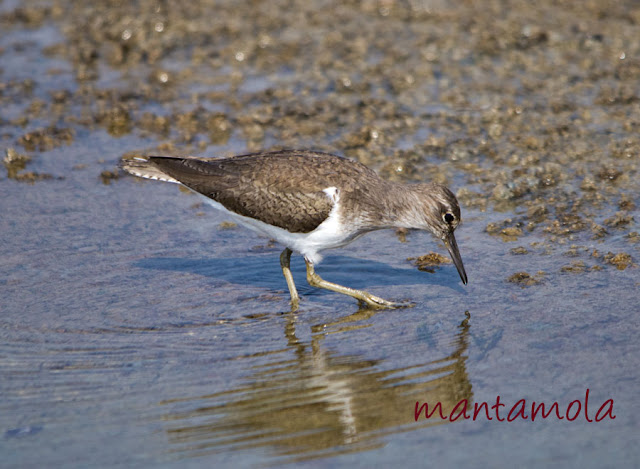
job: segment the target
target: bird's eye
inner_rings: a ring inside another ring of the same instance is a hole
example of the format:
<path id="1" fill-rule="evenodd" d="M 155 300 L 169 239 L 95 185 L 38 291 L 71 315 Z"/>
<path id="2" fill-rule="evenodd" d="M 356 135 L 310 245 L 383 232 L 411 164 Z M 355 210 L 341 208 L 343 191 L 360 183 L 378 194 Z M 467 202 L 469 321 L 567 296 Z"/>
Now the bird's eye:
<path id="1" fill-rule="evenodd" d="M 444 221 L 448 224 L 450 224 L 455 220 L 455 216 L 451 213 L 450 212 L 446 212 L 443 216 Z"/>

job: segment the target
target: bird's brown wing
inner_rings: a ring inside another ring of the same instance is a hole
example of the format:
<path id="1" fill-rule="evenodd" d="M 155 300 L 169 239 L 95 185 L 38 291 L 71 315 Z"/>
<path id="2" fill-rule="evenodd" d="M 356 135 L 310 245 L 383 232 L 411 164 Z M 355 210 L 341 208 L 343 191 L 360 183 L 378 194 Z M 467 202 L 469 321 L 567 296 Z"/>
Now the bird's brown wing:
<path id="1" fill-rule="evenodd" d="M 275 152 L 247 155 L 230 158 L 208 160 L 192 158 L 150 156 L 149 161 L 162 172 L 186 186 L 218 202 L 231 211 L 294 232 L 304 233 L 312 231 L 328 217 L 335 202 L 323 190 L 337 185 L 341 179 L 357 176 L 359 171 L 370 171 L 363 166 L 340 157 L 307 151 L 281 151 Z"/>

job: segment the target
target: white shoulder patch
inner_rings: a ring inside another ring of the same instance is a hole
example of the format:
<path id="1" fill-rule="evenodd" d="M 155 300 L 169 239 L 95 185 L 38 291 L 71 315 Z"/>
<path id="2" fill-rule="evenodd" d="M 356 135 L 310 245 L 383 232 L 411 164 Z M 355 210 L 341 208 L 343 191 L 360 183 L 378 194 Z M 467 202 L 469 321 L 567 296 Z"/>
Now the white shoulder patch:
<path id="1" fill-rule="evenodd" d="M 334 204 L 338 202 L 339 200 L 339 192 L 337 188 L 333 186 L 323 189 L 323 192 L 327 194 L 328 197 L 332 200 Z"/>

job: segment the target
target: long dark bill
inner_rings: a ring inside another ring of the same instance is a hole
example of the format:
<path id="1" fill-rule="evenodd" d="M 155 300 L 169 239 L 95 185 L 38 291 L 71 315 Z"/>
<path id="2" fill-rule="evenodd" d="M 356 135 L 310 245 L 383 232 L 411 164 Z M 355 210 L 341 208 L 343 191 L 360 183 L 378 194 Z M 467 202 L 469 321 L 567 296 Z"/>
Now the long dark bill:
<path id="1" fill-rule="evenodd" d="M 456 267 L 462 281 L 466 286 L 467 282 L 467 276 L 459 251 L 455 237 L 453 231 L 450 231 L 444 239 L 445 244 Z"/>

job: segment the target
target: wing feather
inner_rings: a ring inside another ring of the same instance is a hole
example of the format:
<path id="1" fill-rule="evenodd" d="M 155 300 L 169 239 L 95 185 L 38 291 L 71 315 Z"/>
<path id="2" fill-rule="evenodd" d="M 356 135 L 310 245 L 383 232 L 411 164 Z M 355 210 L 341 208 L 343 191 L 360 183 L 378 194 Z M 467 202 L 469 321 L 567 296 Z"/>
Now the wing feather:
<path id="1" fill-rule="evenodd" d="M 294 232 L 306 233 L 314 230 L 328 217 L 334 205 L 334 198 L 324 191 L 331 187 L 340 187 L 340 183 L 362 174 L 370 175 L 371 171 L 358 163 L 339 157 L 322 153 L 306 151 L 281 151 L 247 155 L 221 159 L 208 159 L 150 156 L 149 161 L 160 173 L 218 202 L 231 211 Z"/>

